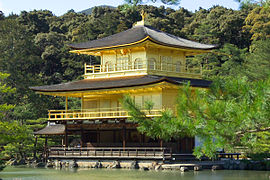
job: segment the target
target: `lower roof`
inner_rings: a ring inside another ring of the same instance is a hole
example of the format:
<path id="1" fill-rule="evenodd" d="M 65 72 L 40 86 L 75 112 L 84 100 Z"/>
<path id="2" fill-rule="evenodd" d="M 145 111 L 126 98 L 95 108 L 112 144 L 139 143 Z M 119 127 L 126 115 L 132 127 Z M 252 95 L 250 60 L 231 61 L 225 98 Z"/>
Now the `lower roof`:
<path id="1" fill-rule="evenodd" d="M 152 76 L 154 75 L 145 75 L 143 76 L 121 77 L 112 78 L 96 79 L 87 79 L 75 81 L 64 83 L 59 84 L 42 86 L 30 87 L 30 89 L 31 89 L 38 92 L 63 92 L 76 91 L 95 90 L 108 89 L 128 87 L 133 87 L 147 85 L 154 84 L 162 82 L 166 82 L 178 85 L 182 85 L 188 83 L 186 82 L 190 82 L 190 85 L 194 87 L 209 87 L 211 83 L 211 81 L 210 81 L 199 79 L 180 78 L 176 77 Z"/>
<path id="2" fill-rule="evenodd" d="M 36 135 L 61 135 L 65 134 L 65 125 L 60 124 L 57 124 L 53 125 L 49 125 L 42 129 L 33 133 Z"/>

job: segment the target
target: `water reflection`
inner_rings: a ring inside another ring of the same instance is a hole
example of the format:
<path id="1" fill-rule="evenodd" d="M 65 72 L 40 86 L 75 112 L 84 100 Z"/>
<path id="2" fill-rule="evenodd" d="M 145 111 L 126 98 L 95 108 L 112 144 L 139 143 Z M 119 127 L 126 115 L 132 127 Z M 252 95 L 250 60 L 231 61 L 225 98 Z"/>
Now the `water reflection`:
<path id="1" fill-rule="evenodd" d="M 170 180 L 183 180 L 181 179 L 188 180 L 232 180 L 230 179 L 239 180 L 241 179 L 250 180 L 257 179 L 255 180 L 265 179 L 269 179 L 270 172 L 264 171 L 227 171 L 229 170 L 212 171 L 208 170 L 183 172 L 177 171 L 145 171 L 141 170 L 113 169 L 71 169 L 67 168 L 57 169 L 53 169 L 35 168 L 37 169 L 29 168 L 13 168 L 9 167 L 0 173 L 0 180 L 19 180 L 72 180 L 76 179 L 81 180 L 89 180 L 87 179 L 96 180 L 111 180 L 115 179 L 120 180 L 133 180 L 137 179 L 148 180 L 159 180 L 163 179 Z"/>

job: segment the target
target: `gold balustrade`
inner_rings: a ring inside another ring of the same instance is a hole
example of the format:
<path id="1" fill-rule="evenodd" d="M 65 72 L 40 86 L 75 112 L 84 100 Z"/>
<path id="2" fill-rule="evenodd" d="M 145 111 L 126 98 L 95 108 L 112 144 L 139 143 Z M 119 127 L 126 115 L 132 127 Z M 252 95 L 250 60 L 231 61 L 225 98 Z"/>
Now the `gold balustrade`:
<path id="1" fill-rule="evenodd" d="M 49 120 L 87 120 L 104 119 L 121 118 L 125 118 L 130 117 L 128 111 L 124 110 L 120 108 L 103 108 L 101 109 L 91 109 L 71 110 L 49 110 L 48 117 L 49 115 Z M 164 110 L 160 109 L 154 109 L 152 110 L 142 110 L 146 115 L 148 117 L 153 117 L 160 116 L 162 111 Z"/>
<path id="2" fill-rule="evenodd" d="M 113 74 L 118 73 L 146 72 L 159 73 L 166 75 L 172 75 L 178 77 L 188 76 L 191 77 L 199 77 L 200 79 L 202 72 L 202 67 L 198 66 L 187 66 L 169 63 L 153 64 L 140 63 L 140 64 L 133 65 L 135 64 L 123 64 L 103 65 L 89 65 L 85 64 L 85 76 Z"/>

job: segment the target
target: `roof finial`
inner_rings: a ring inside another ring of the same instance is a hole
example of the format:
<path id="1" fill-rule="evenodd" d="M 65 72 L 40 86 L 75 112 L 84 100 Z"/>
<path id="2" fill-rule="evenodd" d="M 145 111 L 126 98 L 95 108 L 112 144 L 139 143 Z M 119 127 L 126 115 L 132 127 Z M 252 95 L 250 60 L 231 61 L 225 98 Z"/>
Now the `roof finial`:
<path id="1" fill-rule="evenodd" d="M 145 21 L 146 13 L 143 9 L 140 14 L 142 18 L 142 20 L 135 23 L 134 24 L 133 26 L 137 26 L 140 25 L 144 26 L 145 25 Z"/>
<path id="2" fill-rule="evenodd" d="M 143 24 L 145 20 L 146 13 L 143 9 L 141 12 L 142 20 Z"/>

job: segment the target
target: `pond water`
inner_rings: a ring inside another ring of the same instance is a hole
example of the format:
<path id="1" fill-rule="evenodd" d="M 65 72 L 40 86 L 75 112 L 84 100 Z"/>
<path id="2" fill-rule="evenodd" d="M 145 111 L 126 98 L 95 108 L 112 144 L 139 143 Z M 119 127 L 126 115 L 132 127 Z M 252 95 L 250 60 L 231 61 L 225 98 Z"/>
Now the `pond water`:
<path id="1" fill-rule="evenodd" d="M 110 169 L 79 169 L 75 170 L 61 169 L 62 170 L 39 168 L 20 168 L 8 167 L 0 172 L 0 179 L 5 180 L 77 180 L 89 180 L 87 179 L 96 180 L 115 180 L 113 179 L 122 180 L 158 180 L 194 180 L 251 180 L 270 179 L 270 172 L 266 171 L 237 171 L 223 170 L 215 171 L 205 170 L 197 172 L 191 171 L 182 173 L 178 171 L 150 171 L 136 170 L 116 169 L 118 170 Z"/>

